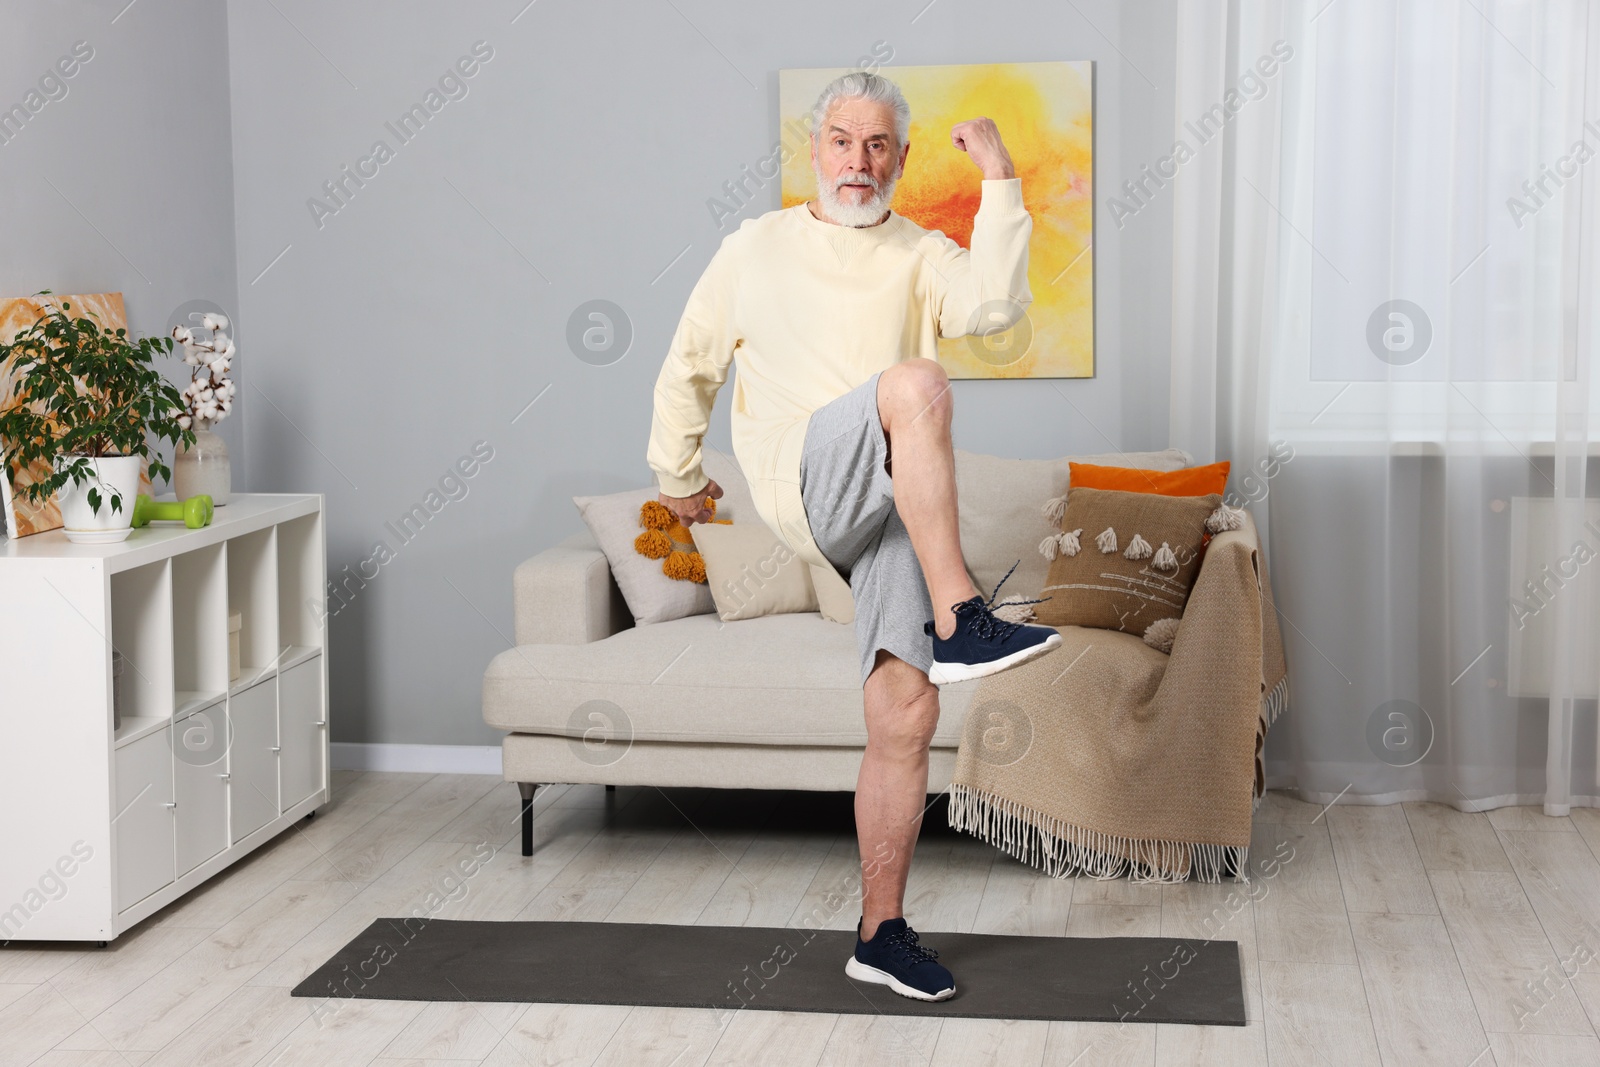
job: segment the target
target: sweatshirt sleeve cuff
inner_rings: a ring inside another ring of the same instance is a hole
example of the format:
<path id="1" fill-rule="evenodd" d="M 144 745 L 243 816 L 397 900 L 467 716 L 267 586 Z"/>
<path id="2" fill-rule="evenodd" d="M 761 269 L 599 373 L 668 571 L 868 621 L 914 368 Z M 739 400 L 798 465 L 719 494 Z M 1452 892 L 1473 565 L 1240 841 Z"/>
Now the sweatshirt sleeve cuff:
<path id="1" fill-rule="evenodd" d="M 985 179 L 981 180 L 981 192 L 980 209 L 1001 214 L 1012 214 L 1026 212 L 1022 195 L 1020 178 L 995 180 Z"/>
<path id="2" fill-rule="evenodd" d="M 657 471 L 657 476 L 661 492 L 668 497 L 685 498 L 707 487 L 709 480 L 702 472 L 698 471 L 688 478 L 681 478 Z"/>

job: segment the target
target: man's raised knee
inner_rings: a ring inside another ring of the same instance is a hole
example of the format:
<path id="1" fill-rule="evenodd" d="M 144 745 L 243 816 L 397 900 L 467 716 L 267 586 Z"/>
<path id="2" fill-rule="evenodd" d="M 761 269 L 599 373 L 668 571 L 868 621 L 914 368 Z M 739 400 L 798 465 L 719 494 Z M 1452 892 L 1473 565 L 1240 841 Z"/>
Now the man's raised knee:
<path id="1" fill-rule="evenodd" d="M 949 379 L 943 367 L 935 360 L 919 357 L 900 362 L 882 372 L 878 389 L 880 414 L 885 417 L 885 426 L 891 426 L 896 422 L 908 423 L 921 419 L 950 420 L 953 408 Z"/>

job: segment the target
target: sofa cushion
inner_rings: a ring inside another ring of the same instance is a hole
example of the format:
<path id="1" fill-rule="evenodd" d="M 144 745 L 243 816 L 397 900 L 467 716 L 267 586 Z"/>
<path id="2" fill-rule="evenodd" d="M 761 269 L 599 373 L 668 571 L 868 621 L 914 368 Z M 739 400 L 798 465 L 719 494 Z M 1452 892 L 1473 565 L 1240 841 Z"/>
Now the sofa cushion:
<path id="1" fill-rule="evenodd" d="M 702 443 L 702 469 L 708 478 L 717 483 L 725 494 L 718 500 L 717 518 L 732 519 L 734 524 L 748 524 L 761 522 L 756 511 L 752 494 L 745 476 L 731 452 L 723 452 Z"/>
<path id="2" fill-rule="evenodd" d="M 634 740 L 701 741 L 734 744 L 864 746 L 863 700 L 854 628 L 830 623 L 815 612 L 774 615 L 723 624 L 715 615 L 699 615 L 626 630 L 589 645 L 529 645 L 513 647 L 496 656 L 485 673 L 482 698 L 485 722 L 498 729 L 579 737 L 598 720 L 625 722 Z M 964 716 L 979 681 L 941 687 L 941 716 L 932 745 L 950 749 L 958 746 Z"/>
<path id="3" fill-rule="evenodd" d="M 1176 448 L 1155 452 L 1135 452 L 1063 457 L 1045 460 L 1012 459 L 955 450 L 960 533 L 966 566 L 985 597 L 1016 562 L 1021 561 L 1000 595 L 1037 596 L 1044 585 L 1049 563 L 1037 551 L 1041 539 L 1057 527 L 1040 512 L 1044 501 L 1067 495 L 1070 462 L 1171 471 L 1191 463 L 1193 457 Z"/>
<path id="4" fill-rule="evenodd" d="M 1231 464 L 1225 460 L 1212 464 L 1169 471 L 1106 466 L 1075 462 L 1069 463 L 1070 487 L 1149 493 L 1178 496 L 1201 496 L 1225 493 Z"/>
<path id="5" fill-rule="evenodd" d="M 808 566 L 759 519 L 750 523 L 696 525 L 693 536 L 706 566 L 707 582 L 721 621 L 730 622 L 776 614 L 818 612 L 819 604 Z"/>
<path id="6" fill-rule="evenodd" d="M 748 482 L 734 456 L 703 445 L 702 469 L 725 490 L 718 502 L 718 516 L 732 519 L 735 526 L 761 523 Z M 854 604 L 849 586 L 831 569 L 808 565 L 808 572 L 822 617 L 833 622 L 848 625 L 854 621 Z"/>
<path id="7" fill-rule="evenodd" d="M 846 625 L 852 624 L 855 616 L 852 589 L 833 569 L 810 565 L 809 570 L 821 615 L 825 620 Z"/>

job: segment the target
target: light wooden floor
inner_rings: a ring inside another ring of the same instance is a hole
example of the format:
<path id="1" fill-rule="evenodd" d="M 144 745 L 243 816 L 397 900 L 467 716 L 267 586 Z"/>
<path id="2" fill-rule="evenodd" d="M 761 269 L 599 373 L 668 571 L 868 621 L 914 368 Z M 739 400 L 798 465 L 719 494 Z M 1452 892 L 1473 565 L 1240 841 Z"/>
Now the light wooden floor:
<path id="1" fill-rule="evenodd" d="M 1273 793 L 1258 811 L 1252 884 L 1141 886 L 1122 881 L 1050 880 L 929 818 L 916 856 L 906 913 L 936 948 L 940 930 L 1027 934 L 1215 936 L 1240 942 L 1250 1022 L 1247 1027 L 1010 1022 L 741 1011 L 722 1027 L 712 1011 L 620 1007 L 343 1001 L 313 1017 L 316 1001 L 289 997 L 289 989 L 377 917 L 433 908 L 440 918 L 565 919 L 783 926 L 808 913 L 834 915 L 830 927 L 852 928 L 855 903 L 829 904 L 858 871 L 847 796 L 689 790 L 552 788 L 539 797 L 535 857 L 518 855 L 515 789 L 491 777 L 339 772 L 330 807 L 100 951 L 18 942 L 0 949 L 0 1065 L 413 1065 L 518 1065 L 901 1064 L 1444 1065 L 1600 1065 L 1600 810 L 1554 820 L 1526 807 L 1470 816 L 1435 804 L 1321 809 Z M 501 851 L 461 885 L 442 881 L 455 861 L 487 853 L 487 844 Z"/>

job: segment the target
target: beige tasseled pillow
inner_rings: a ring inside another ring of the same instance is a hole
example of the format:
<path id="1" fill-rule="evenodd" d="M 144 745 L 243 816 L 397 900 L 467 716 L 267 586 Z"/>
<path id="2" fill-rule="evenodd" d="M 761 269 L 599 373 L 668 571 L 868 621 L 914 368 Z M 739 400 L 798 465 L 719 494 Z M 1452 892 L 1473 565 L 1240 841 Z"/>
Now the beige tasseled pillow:
<path id="1" fill-rule="evenodd" d="M 1051 626 L 1077 625 L 1123 631 L 1143 638 L 1154 622 L 1181 618 L 1200 566 L 1202 551 L 1211 534 L 1206 522 L 1220 509 L 1221 495 L 1183 497 L 1079 487 L 1069 489 L 1042 596 L 1051 598 L 1034 607 L 1034 621 Z M 1174 626 L 1167 624 L 1150 635 L 1150 644 L 1170 650 Z"/>

